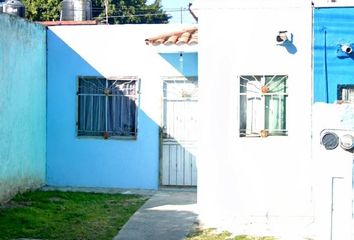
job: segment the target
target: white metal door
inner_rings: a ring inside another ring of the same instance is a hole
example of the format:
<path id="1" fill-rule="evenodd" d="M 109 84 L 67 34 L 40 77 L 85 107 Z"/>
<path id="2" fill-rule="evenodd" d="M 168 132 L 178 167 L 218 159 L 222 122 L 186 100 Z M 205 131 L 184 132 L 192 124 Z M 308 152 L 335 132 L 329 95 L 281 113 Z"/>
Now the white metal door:
<path id="1" fill-rule="evenodd" d="M 161 134 L 162 149 L 161 154 L 161 184 L 165 186 L 197 186 L 196 151 L 197 133 L 196 129 L 197 125 L 197 93 L 198 87 L 196 79 L 173 79 L 169 80 L 165 80 L 163 86 L 164 93 L 163 104 L 163 124 Z"/>

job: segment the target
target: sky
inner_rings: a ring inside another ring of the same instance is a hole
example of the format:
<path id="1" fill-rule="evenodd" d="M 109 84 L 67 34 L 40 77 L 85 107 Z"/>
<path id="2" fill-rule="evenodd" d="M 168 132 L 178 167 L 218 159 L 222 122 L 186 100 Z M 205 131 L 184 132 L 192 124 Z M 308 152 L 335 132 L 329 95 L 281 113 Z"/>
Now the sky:
<path id="1" fill-rule="evenodd" d="M 193 0 L 162 0 L 161 2 L 164 10 L 170 15 L 173 17 L 170 19 L 170 23 L 175 23 L 173 24 L 180 23 L 189 24 L 196 23 L 192 16 L 191 15 L 188 10 L 188 6 L 190 2 L 193 3 Z M 154 2 L 154 0 L 147 0 L 147 3 L 150 4 Z M 181 7 L 183 11 L 181 15 Z"/>

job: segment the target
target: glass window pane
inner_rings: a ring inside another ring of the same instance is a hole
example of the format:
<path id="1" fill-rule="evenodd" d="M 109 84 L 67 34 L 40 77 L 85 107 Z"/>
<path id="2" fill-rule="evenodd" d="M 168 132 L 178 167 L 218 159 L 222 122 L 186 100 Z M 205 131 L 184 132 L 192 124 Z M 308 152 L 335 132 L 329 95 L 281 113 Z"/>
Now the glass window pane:
<path id="1" fill-rule="evenodd" d="M 78 128 L 78 136 L 102 136 L 105 129 L 105 96 L 93 96 L 85 95 L 83 96 L 79 96 L 79 100 L 78 105 L 79 109 Z"/>
<path id="2" fill-rule="evenodd" d="M 285 75 L 245 75 L 240 77 L 240 136 L 259 136 L 266 132 L 266 135 L 287 135 L 286 124 L 286 109 L 287 87 L 287 81 L 288 77 Z"/>
<path id="3" fill-rule="evenodd" d="M 286 96 L 275 95 L 271 95 L 269 96 L 265 96 L 265 129 L 269 130 L 269 135 L 283 135 L 282 133 L 286 134 Z"/>
<path id="4" fill-rule="evenodd" d="M 136 116 L 137 108 L 136 104 L 137 94 L 137 80 L 107 80 L 102 78 L 90 77 L 80 77 L 78 83 L 78 124 L 77 122 L 79 136 L 103 136 L 107 137 L 112 136 L 136 136 Z"/>
<path id="5" fill-rule="evenodd" d="M 111 89 L 111 93 L 112 95 L 108 97 L 108 110 L 107 114 L 108 120 L 108 129 L 107 129 L 111 136 L 136 136 L 136 96 L 137 92 L 136 90 L 137 80 L 117 80 L 115 81 L 109 81 L 109 86 Z"/>
<path id="6" fill-rule="evenodd" d="M 101 78 L 90 78 L 80 77 L 79 80 L 79 86 L 78 93 L 81 94 L 104 94 L 104 90 L 106 85 L 106 80 Z"/>
<path id="7" fill-rule="evenodd" d="M 135 127 L 136 125 L 135 120 L 136 122 L 136 105 L 135 100 L 131 98 L 126 96 L 116 96 L 108 98 L 108 114 L 107 112 L 108 120 L 108 132 L 113 136 L 135 136 L 136 131 Z"/>

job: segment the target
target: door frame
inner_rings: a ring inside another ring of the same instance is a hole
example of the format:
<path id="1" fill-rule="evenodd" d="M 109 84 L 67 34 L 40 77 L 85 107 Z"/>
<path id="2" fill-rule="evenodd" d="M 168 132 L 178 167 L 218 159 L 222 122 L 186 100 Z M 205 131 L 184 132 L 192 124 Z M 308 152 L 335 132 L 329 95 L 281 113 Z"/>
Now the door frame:
<path id="1" fill-rule="evenodd" d="M 160 77 L 161 83 L 160 87 L 161 91 L 161 98 L 160 103 L 161 103 L 160 107 L 161 111 L 159 128 L 159 175 L 159 187 L 177 187 L 190 188 L 194 188 L 197 186 L 177 186 L 163 185 L 163 163 L 162 165 L 163 159 L 163 137 L 164 117 L 165 112 L 164 109 L 164 85 L 165 81 L 197 81 L 198 83 L 198 76 L 162 76 Z"/>

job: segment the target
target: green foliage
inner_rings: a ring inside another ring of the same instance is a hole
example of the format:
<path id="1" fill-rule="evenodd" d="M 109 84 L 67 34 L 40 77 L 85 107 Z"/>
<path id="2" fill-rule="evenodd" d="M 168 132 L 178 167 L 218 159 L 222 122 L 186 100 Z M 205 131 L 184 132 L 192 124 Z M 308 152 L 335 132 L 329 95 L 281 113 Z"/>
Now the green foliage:
<path id="1" fill-rule="evenodd" d="M 170 17 L 162 10 L 161 0 L 155 0 L 154 4 L 147 5 L 145 0 L 108 0 L 108 16 L 110 16 L 107 21 L 111 24 L 142 24 L 163 23 L 167 23 Z M 105 22 L 105 0 L 92 0 L 93 13 L 93 17 Z"/>
<path id="2" fill-rule="evenodd" d="M 44 21 L 59 20 L 61 7 L 60 4 L 61 0 L 22 0 L 23 3 L 26 7 L 26 18 L 33 21 Z"/>
<path id="3" fill-rule="evenodd" d="M 133 195 L 109 194 L 82 193 L 80 192 L 60 192 L 56 191 L 46 192 L 37 191 L 18 195 L 8 203 L 4 205 L 0 205 L 0 240 L 21 238 L 40 239 L 112 239 L 135 211 L 144 203 L 146 199 Z"/>
<path id="4" fill-rule="evenodd" d="M 161 0 L 157 0 L 152 4 L 147 5 L 146 0 L 108 0 L 108 22 L 111 24 L 139 24 L 162 23 L 168 23 L 169 17 L 162 8 Z M 61 8 L 61 0 L 23 0 L 23 3 L 26 7 L 26 18 L 33 21 L 46 21 L 59 20 Z M 100 21 L 105 22 L 105 0 L 92 0 L 92 16 Z"/>

